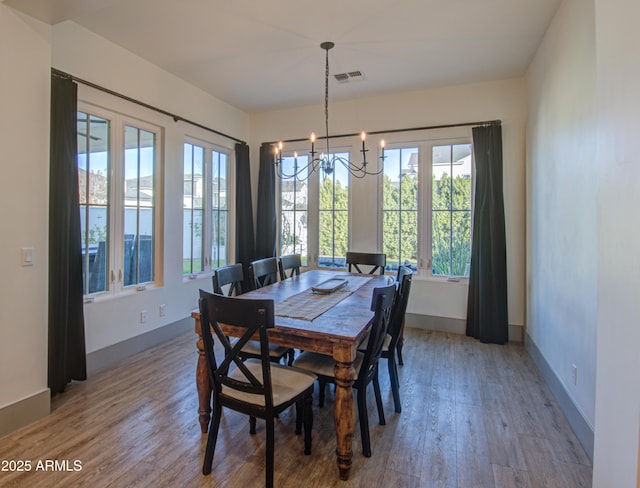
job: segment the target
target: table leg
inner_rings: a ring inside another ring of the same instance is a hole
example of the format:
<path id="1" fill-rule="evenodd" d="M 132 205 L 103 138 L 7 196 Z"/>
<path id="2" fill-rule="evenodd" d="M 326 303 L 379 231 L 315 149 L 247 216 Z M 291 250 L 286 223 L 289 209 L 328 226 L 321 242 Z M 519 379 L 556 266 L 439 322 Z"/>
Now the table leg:
<path id="1" fill-rule="evenodd" d="M 195 331 L 198 336 L 197 346 L 198 352 L 198 357 L 196 371 L 196 382 L 198 397 L 199 411 L 199 420 L 202 433 L 207 433 L 210 419 L 211 409 L 211 395 L 212 391 L 210 383 L 201 331 L 201 324 L 200 320 L 197 316 L 195 319 Z"/>
<path id="2" fill-rule="evenodd" d="M 344 349 L 334 349 L 334 357 L 336 361 L 334 372 L 336 387 L 334 409 L 334 419 L 336 431 L 337 446 L 336 451 L 340 479 L 348 480 L 353 456 L 352 444 L 355 422 L 355 410 L 352 386 L 355 378 L 355 371 L 353 367 L 353 361 L 355 353 L 350 346 Z"/>

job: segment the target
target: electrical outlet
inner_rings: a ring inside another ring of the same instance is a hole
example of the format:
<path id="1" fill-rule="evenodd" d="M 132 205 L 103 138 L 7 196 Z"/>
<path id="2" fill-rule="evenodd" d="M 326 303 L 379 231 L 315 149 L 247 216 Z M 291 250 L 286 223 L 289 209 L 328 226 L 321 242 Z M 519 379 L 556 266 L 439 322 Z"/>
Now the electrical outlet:
<path id="1" fill-rule="evenodd" d="M 147 321 L 148 316 L 146 310 L 142 310 L 140 313 L 140 323 L 146 323 Z"/>
<path id="2" fill-rule="evenodd" d="M 572 381 L 574 385 L 577 385 L 578 379 L 578 369 L 576 365 L 574 364 L 572 364 Z"/>
<path id="3" fill-rule="evenodd" d="M 160 317 L 164 317 L 166 312 L 166 308 L 165 304 L 161 304 L 159 307 L 159 315 Z"/>

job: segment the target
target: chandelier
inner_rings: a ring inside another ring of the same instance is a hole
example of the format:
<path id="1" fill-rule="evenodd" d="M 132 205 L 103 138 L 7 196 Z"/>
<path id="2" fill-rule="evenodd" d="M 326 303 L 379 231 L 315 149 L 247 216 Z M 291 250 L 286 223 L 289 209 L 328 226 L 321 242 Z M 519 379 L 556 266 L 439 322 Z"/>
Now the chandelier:
<path id="1" fill-rule="evenodd" d="M 274 149 L 274 161 L 278 178 L 295 178 L 299 180 L 306 179 L 311 173 L 322 171 L 326 175 L 332 174 L 337 164 L 342 164 L 350 174 L 357 178 L 362 178 L 368 175 L 377 175 L 382 172 L 385 157 L 384 152 L 384 140 L 380 140 L 381 158 L 382 163 L 379 168 L 373 171 L 368 168 L 366 156 L 367 150 L 365 144 L 367 134 L 363 131 L 360 135 L 362 143 L 362 163 L 353 163 L 348 159 L 331 153 L 329 139 L 328 92 L 329 70 L 329 51 L 335 45 L 332 41 L 323 42 L 320 46 L 325 52 L 325 90 L 324 105 L 325 127 L 325 144 L 324 151 L 319 153 L 315 150 L 316 134 L 312 132 L 309 139 L 311 144 L 310 157 L 307 163 L 299 166 L 297 153 L 294 153 L 294 162 L 292 171 L 288 174 L 283 168 L 282 162 L 283 156 L 283 141 L 278 142 Z"/>

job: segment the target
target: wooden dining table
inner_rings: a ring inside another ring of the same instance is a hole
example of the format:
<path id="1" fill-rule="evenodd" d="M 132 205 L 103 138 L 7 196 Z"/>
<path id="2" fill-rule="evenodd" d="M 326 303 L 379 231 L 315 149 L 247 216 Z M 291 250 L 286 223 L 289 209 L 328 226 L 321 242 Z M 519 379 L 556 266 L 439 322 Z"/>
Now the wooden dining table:
<path id="1" fill-rule="evenodd" d="M 374 315 L 370 305 L 374 288 L 387 285 L 392 278 L 385 276 L 360 275 L 326 270 L 310 270 L 298 276 L 243 294 L 238 298 L 273 299 L 275 304 L 275 327 L 269 330 L 269 343 L 329 355 L 335 359 L 335 391 L 334 414 L 337 462 L 340 479 L 348 479 L 353 455 L 352 444 L 355 422 L 355 410 L 352 386 L 356 376 L 353 364 L 358 347 L 366 336 Z M 192 316 L 195 320 L 195 330 L 198 335 L 198 358 L 196 379 L 199 402 L 199 420 L 202 432 L 207 433 L 211 410 L 211 388 L 203 346 L 199 311 L 193 311 Z M 323 284 L 331 279 L 345 279 L 347 284 L 332 293 L 317 293 L 311 289 L 331 287 L 336 280 Z M 241 330 L 223 324 L 224 333 L 232 336 L 241 336 Z"/>

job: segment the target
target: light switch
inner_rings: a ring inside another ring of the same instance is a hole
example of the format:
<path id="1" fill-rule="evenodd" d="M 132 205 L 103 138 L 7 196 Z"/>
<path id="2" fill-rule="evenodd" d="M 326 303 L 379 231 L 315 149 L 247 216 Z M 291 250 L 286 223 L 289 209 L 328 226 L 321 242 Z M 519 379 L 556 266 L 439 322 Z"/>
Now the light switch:
<path id="1" fill-rule="evenodd" d="M 21 265 L 24 266 L 33 266 L 34 264 L 34 248 L 32 247 L 26 247 L 21 249 Z"/>

